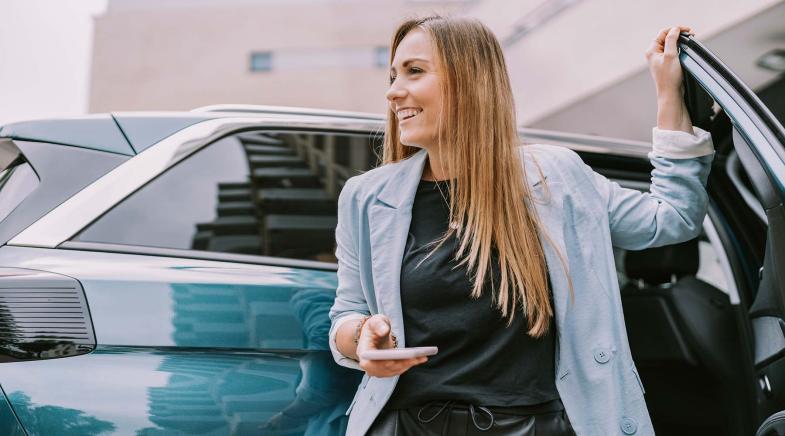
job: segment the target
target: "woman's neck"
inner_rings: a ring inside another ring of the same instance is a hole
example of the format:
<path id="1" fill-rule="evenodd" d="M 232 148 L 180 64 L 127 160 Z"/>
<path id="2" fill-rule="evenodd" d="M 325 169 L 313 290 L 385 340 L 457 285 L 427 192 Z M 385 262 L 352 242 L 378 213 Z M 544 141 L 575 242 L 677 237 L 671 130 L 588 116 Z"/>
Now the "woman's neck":
<path id="1" fill-rule="evenodd" d="M 448 179 L 446 172 L 439 164 L 439 159 L 438 152 L 428 150 L 428 155 L 422 175 L 421 179 L 428 181 L 442 181 Z"/>

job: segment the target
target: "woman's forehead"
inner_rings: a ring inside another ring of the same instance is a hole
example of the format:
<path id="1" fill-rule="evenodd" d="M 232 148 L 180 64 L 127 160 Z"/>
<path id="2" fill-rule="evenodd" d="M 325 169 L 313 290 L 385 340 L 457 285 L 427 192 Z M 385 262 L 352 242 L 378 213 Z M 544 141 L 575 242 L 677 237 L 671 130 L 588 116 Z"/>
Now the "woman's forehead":
<path id="1" fill-rule="evenodd" d="M 429 34 L 425 31 L 418 28 L 414 28 L 405 36 L 398 46 L 393 61 L 393 66 L 402 66 L 409 61 L 418 60 L 426 62 L 432 62 L 434 56 L 433 51 L 433 45 Z"/>

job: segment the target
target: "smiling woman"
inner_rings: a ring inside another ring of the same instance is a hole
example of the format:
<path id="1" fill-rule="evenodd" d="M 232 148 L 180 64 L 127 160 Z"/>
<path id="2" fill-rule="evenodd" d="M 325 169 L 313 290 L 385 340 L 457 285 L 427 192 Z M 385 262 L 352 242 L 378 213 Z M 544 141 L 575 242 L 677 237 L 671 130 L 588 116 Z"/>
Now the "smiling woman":
<path id="1" fill-rule="evenodd" d="M 366 371 L 349 412 L 348 434 L 472 434 L 476 430 L 488 435 L 654 434 L 625 332 L 612 246 L 634 250 L 679 242 L 695 237 L 706 212 L 706 179 L 714 151 L 709 134 L 693 127 L 680 96 L 681 70 L 675 47 L 681 27 L 661 30 L 646 54 L 658 93 L 659 110 L 650 159 L 653 166 L 651 194 L 623 188 L 591 170 L 573 151 L 558 147 L 519 143 L 515 110 L 506 63 L 499 43 L 488 28 L 474 19 L 435 16 L 405 21 L 395 32 L 391 46 L 389 102 L 382 166 L 349 179 L 340 193 L 336 234 L 339 283 L 331 313 L 330 347 L 338 364 Z M 428 357 L 369 359 L 366 351 L 406 347 L 438 346 L 438 354 Z"/>

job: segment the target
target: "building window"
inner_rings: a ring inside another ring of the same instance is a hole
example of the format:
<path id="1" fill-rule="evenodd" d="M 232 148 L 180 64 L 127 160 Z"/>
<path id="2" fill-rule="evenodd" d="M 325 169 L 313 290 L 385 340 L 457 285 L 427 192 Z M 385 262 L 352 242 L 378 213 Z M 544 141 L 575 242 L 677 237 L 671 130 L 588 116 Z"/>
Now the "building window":
<path id="1" fill-rule="evenodd" d="M 268 52 L 255 52 L 251 53 L 250 64 L 250 70 L 253 72 L 272 71 L 272 52 L 266 51 Z"/>
<path id="2" fill-rule="evenodd" d="M 375 47 L 374 52 L 374 63 L 376 67 L 381 68 L 387 68 L 389 64 L 390 51 L 389 47 Z"/>

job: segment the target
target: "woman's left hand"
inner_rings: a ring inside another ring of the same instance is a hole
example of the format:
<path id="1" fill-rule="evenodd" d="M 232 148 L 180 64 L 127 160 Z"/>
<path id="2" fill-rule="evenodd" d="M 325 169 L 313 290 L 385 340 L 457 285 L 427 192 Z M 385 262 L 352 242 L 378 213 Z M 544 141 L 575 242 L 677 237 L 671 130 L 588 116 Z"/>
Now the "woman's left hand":
<path id="1" fill-rule="evenodd" d="M 678 54 L 678 37 L 681 32 L 692 32 L 690 27 L 682 26 L 674 26 L 660 31 L 646 52 L 646 58 L 657 93 L 657 127 L 664 130 L 675 130 L 693 134 L 693 127 L 683 97 L 683 73 Z"/>
<path id="2" fill-rule="evenodd" d="M 687 32 L 692 34 L 691 28 L 684 26 L 675 26 L 667 28 L 661 30 L 652 42 L 645 55 L 657 92 L 658 97 L 669 97 L 675 95 L 681 96 L 683 75 L 678 55 L 678 38 L 681 32 Z"/>

